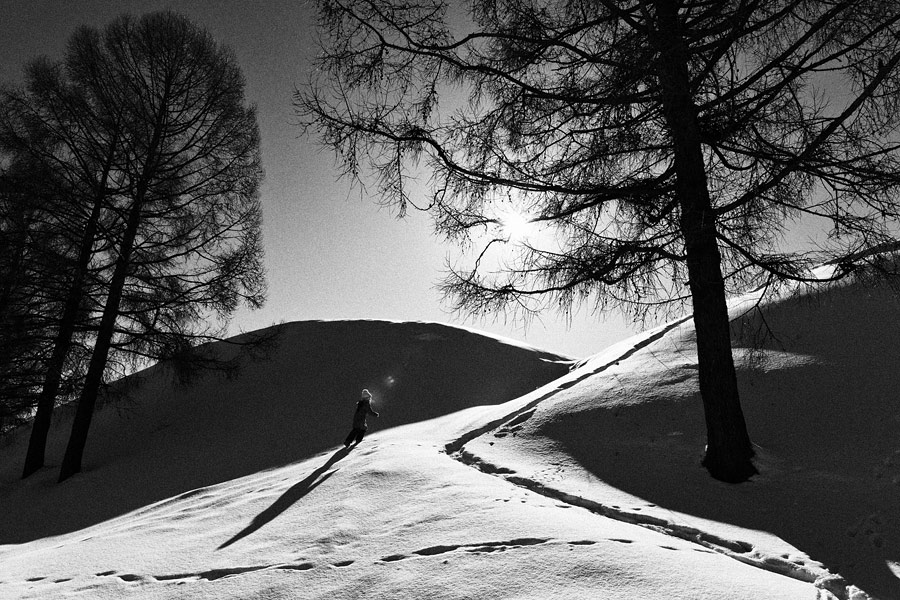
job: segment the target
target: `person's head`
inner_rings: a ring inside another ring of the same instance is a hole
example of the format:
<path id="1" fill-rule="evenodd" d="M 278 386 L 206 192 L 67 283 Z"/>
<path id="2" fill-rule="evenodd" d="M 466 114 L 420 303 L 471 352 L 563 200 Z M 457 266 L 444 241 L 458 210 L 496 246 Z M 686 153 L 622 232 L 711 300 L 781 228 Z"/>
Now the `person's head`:
<path id="1" fill-rule="evenodd" d="M 364 401 L 371 401 L 372 399 L 372 394 L 367 390 L 369 389 L 363 389 L 361 393 L 361 400 Z"/>

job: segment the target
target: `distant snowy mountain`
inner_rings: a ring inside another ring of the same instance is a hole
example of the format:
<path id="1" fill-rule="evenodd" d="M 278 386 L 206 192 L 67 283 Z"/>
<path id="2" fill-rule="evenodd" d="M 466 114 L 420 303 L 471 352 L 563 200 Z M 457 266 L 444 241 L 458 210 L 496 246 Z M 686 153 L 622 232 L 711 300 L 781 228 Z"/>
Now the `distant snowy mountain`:
<path id="1" fill-rule="evenodd" d="M 563 358 L 465 330 L 426 323 L 328 322 L 285 324 L 278 347 L 263 360 L 245 361 L 237 378 L 206 375 L 185 389 L 173 388 L 165 366 L 150 371 L 133 402 L 99 412 L 89 445 L 85 473 L 56 486 L 51 468 L 24 482 L 17 481 L 22 439 L 1 450 L 0 468 L 0 540 L 0 598 L 407 598 L 826 599 L 900 598 L 900 306 L 889 288 L 855 282 L 784 297 L 755 309 L 753 295 L 733 302 L 734 340 L 742 399 L 761 474 L 740 486 L 713 481 L 698 464 L 705 437 L 690 319 L 676 320 L 605 350 L 573 367 Z M 360 446 L 348 451 L 339 446 L 350 425 L 353 404 L 363 386 L 373 391 L 380 416 Z M 64 438 L 65 414 L 54 436 Z"/>

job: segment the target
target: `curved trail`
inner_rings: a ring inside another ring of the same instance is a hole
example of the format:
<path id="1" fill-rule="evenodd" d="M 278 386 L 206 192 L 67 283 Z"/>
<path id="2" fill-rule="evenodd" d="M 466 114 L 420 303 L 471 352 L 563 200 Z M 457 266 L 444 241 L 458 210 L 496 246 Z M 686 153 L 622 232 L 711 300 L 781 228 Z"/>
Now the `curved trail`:
<path id="1" fill-rule="evenodd" d="M 539 404 L 566 389 L 573 387 L 582 381 L 598 374 L 626 359 L 647 346 L 662 338 L 672 330 L 690 320 L 690 316 L 674 321 L 649 332 L 629 349 L 602 364 L 596 368 L 579 373 L 577 377 L 563 377 L 564 381 L 537 398 L 498 419 L 493 420 L 464 434 L 455 440 L 446 444 L 445 449 L 448 455 L 452 455 L 461 450 L 463 446 L 474 439 L 505 424 L 509 425 L 524 422 Z M 573 373 L 581 370 L 577 363 L 573 368 Z"/>
<path id="2" fill-rule="evenodd" d="M 598 367 L 581 372 L 577 367 L 573 368 L 573 376 L 506 415 L 467 432 L 445 446 L 444 450 L 449 457 L 484 473 L 501 478 L 516 486 L 570 505 L 586 509 L 595 514 L 619 521 L 647 528 L 657 532 L 690 542 L 756 568 L 815 585 L 822 599 L 850 600 L 852 594 L 860 591 L 851 586 L 841 577 L 822 568 L 791 560 L 788 556 L 768 553 L 745 541 L 726 538 L 713 533 L 636 511 L 631 511 L 568 493 L 536 480 L 518 475 L 514 470 L 487 461 L 465 448 L 468 443 L 492 431 L 501 430 L 504 435 L 516 431 L 532 416 L 539 405 L 559 393 L 618 364 L 649 345 L 661 339 L 670 332 L 690 320 L 689 316 L 654 329 L 625 351 L 606 360 Z"/>

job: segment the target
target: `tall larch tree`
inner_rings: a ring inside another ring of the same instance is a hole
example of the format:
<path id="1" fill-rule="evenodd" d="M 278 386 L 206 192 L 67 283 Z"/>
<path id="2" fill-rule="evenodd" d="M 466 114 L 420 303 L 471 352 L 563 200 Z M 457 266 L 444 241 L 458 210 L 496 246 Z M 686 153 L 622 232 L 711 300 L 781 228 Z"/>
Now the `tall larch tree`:
<path id="1" fill-rule="evenodd" d="M 121 17 L 101 32 L 83 27 L 73 38 L 68 59 L 72 76 L 85 80 L 98 104 L 125 113 L 120 149 L 115 158 L 115 171 L 123 176 L 125 191 L 112 197 L 121 225 L 111 247 L 114 260 L 96 338 L 60 472 L 60 482 L 80 470 L 88 432 L 111 346 L 123 335 L 134 351 L 163 346 L 206 327 L 206 319 L 227 318 L 242 301 L 255 308 L 264 301 L 265 283 L 262 270 L 261 217 L 258 189 L 262 176 L 255 108 L 245 105 L 243 77 L 232 52 L 216 43 L 207 32 L 175 13 L 152 13 L 137 19 Z"/>
<path id="2" fill-rule="evenodd" d="M 64 61 L 36 60 L 27 68 L 25 89 L 4 91 L 0 149 L 17 159 L 27 159 L 54 174 L 63 199 L 55 211 L 39 207 L 62 235 L 72 264 L 55 322 L 56 334 L 37 407 L 24 475 L 43 467 L 47 433 L 60 384 L 75 349 L 87 349 L 72 430 L 60 470 L 60 482 L 80 471 L 92 416 L 103 381 L 121 369 L 181 354 L 195 343 L 220 336 L 230 315 L 242 304 L 258 308 L 266 299 L 258 189 L 262 179 L 256 109 L 245 102 L 243 76 L 232 52 L 215 41 L 205 30 L 174 12 L 160 12 L 136 18 L 123 16 L 101 30 L 83 26 L 70 38 Z"/>
<path id="3" fill-rule="evenodd" d="M 740 404 L 730 341 L 726 295 L 768 282 L 812 279 L 809 255 L 786 247 L 782 238 L 801 218 L 828 233 L 816 260 L 839 263 L 858 252 L 893 240 L 898 229 L 900 90 L 900 4 L 878 0 L 473 0 L 463 7 L 448 0 L 423 0 L 414 2 L 319 0 L 321 51 L 313 78 L 297 92 L 297 108 L 307 127 L 336 152 L 347 176 L 376 184 L 381 198 L 404 212 L 421 189 L 439 232 L 465 245 L 489 237 L 473 265 L 452 266 L 443 287 L 461 310 L 479 313 L 517 307 L 534 312 L 548 305 L 566 310 L 583 301 L 598 310 L 688 301 L 696 328 L 700 392 L 705 414 L 708 441 L 703 463 L 714 478 L 741 483 L 756 473 L 753 448 Z M 486 272 L 486 250 L 503 240 L 502 219 L 511 210 L 552 233 L 553 244 L 522 243 L 500 272 Z"/>
<path id="4" fill-rule="evenodd" d="M 46 329 L 54 332 L 47 351 L 23 473 L 25 478 L 44 466 L 46 445 L 53 412 L 70 360 L 74 341 L 86 324 L 80 320 L 91 313 L 87 300 L 90 295 L 89 279 L 100 278 L 98 293 L 103 296 L 102 271 L 108 270 L 109 244 L 101 234 L 102 230 L 115 230 L 118 221 L 113 211 L 112 196 L 125 189 L 126 181 L 116 162 L 121 151 L 125 115 L 121 107 L 105 105 L 103 99 L 89 93 L 89 84 L 94 77 L 73 75 L 73 64 L 78 52 L 71 43 L 68 63 L 39 58 L 26 66 L 24 90 L 5 90 L 1 99 L 4 115 L 0 124 L 0 149 L 16 159 L 33 165 L 47 175 L 22 178 L 18 195 L 22 207 L 27 206 L 44 226 L 30 235 L 32 248 L 47 248 L 53 245 L 51 236 L 68 241 L 68 259 L 58 264 L 67 274 L 57 291 L 58 310 Z M 30 285 L 46 289 L 54 268 L 32 274 Z"/>

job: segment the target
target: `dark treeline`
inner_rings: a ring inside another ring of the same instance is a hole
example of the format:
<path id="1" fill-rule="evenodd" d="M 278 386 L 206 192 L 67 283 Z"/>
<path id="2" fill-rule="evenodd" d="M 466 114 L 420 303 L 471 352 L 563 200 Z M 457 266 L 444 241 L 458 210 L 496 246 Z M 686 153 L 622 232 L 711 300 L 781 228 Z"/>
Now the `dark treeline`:
<path id="1" fill-rule="evenodd" d="M 257 308 L 264 301 L 265 283 L 262 266 L 259 137 L 255 109 L 244 104 L 244 79 L 231 51 L 217 44 L 205 31 L 177 14 L 166 12 L 135 18 L 123 16 L 101 30 L 83 26 L 71 36 L 64 59 L 37 58 L 25 67 L 24 86 L 0 91 L 0 430 L 31 422 L 32 432 L 23 471 L 25 477 L 43 467 L 53 408 L 63 401 L 76 402 L 74 423 L 60 473 L 60 481 L 81 470 L 82 456 L 98 395 L 106 381 L 151 361 L 182 356 L 195 344 L 221 335 L 224 322 L 241 303 Z"/>

